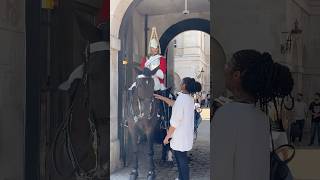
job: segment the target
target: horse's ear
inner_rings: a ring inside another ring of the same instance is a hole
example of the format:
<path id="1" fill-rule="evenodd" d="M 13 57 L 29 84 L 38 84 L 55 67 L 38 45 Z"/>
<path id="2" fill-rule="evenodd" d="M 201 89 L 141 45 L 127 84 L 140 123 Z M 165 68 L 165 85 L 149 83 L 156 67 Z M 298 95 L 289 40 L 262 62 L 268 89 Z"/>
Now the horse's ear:
<path id="1" fill-rule="evenodd" d="M 139 75 L 142 74 L 142 70 L 140 68 L 136 67 L 134 67 L 135 72 Z"/>
<path id="2" fill-rule="evenodd" d="M 100 30 L 96 27 L 92 23 L 85 19 L 77 12 L 75 12 L 76 20 L 79 27 L 80 32 L 82 37 L 91 42 L 99 41 L 101 40 L 100 35 Z"/>

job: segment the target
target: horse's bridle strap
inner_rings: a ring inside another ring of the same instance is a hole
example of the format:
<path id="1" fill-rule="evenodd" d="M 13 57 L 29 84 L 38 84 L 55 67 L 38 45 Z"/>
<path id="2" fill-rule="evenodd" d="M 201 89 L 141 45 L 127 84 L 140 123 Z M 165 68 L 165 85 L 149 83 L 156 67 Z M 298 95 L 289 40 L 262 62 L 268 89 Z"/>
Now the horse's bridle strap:
<path id="1" fill-rule="evenodd" d="M 90 48 L 90 53 L 98 52 L 101 51 L 105 51 L 110 49 L 109 42 L 105 41 L 100 41 L 99 42 L 91 43 L 90 46 L 89 50 Z"/>

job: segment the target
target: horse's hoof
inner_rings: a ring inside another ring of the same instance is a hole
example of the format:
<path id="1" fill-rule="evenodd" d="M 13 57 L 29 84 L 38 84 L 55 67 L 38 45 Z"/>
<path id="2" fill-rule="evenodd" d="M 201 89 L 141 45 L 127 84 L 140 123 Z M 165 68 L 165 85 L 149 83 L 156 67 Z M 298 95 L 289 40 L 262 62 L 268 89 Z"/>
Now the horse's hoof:
<path id="1" fill-rule="evenodd" d="M 155 176 L 156 178 L 155 173 L 154 171 L 153 171 L 149 171 L 148 173 L 147 180 L 155 180 Z"/>
<path id="2" fill-rule="evenodd" d="M 132 170 L 130 174 L 130 180 L 136 180 L 138 176 L 138 171 L 136 170 Z"/>
<path id="3" fill-rule="evenodd" d="M 165 160 L 160 160 L 159 165 L 162 166 L 166 166 L 167 161 Z"/>
<path id="4" fill-rule="evenodd" d="M 96 178 L 100 180 L 101 178 L 101 180 L 106 178 L 107 176 L 107 171 L 102 169 L 98 170 L 98 171 L 94 173 L 94 177 L 98 177 Z"/>
<path id="5" fill-rule="evenodd" d="M 174 161 L 168 161 L 168 167 L 174 167 Z"/>

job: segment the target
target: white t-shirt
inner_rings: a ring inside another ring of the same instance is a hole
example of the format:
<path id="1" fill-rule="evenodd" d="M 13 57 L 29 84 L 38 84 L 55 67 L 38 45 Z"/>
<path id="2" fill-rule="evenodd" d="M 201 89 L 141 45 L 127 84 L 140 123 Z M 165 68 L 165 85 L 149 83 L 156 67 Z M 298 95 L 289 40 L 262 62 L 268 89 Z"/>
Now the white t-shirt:
<path id="1" fill-rule="evenodd" d="M 307 107 L 306 103 L 302 102 L 295 101 L 294 112 L 294 120 L 301 120 L 305 119 L 305 115 L 307 111 Z"/>
<path id="2" fill-rule="evenodd" d="M 282 145 L 288 144 L 287 132 L 286 134 L 286 132 L 276 131 L 272 131 L 272 135 L 274 146 L 275 150 L 276 149 Z M 272 143 L 271 141 L 270 143 L 270 150 L 272 150 Z M 271 140 L 271 139 L 270 137 L 270 142 Z"/>
<path id="3" fill-rule="evenodd" d="M 193 97 L 188 94 L 186 94 L 180 93 L 175 102 L 172 108 L 172 113 L 170 121 L 170 125 L 176 128 L 172 136 L 172 138 L 170 142 L 170 147 L 174 150 L 183 152 L 185 151 L 189 151 L 191 150 L 193 145 L 194 127 L 194 102 Z"/>
<path id="4" fill-rule="evenodd" d="M 200 103 L 195 103 L 195 109 L 196 109 L 201 107 Z"/>
<path id="5" fill-rule="evenodd" d="M 269 180 L 270 162 L 270 137 L 268 117 L 253 104 L 249 104 L 234 102 L 230 102 L 218 109 L 213 119 L 211 133 L 213 147 L 211 156 L 212 156 L 213 168 L 213 180 Z"/>

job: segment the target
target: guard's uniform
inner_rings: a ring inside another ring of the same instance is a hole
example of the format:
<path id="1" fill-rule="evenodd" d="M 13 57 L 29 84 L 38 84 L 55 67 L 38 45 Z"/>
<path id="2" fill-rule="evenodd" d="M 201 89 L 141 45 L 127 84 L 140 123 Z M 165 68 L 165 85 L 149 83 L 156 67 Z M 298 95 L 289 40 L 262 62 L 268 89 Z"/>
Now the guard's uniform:
<path id="1" fill-rule="evenodd" d="M 166 88 L 164 84 L 165 82 L 165 75 L 167 67 L 166 58 L 165 58 L 159 54 L 158 54 L 142 58 L 140 64 L 140 68 L 142 69 L 147 68 L 151 70 L 151 71 L 159 67 L 159 68 L 155 74 L 151 77 L 154 79 L 154 91 L 165 90 Z M 153 27 L 152 30 L 151 39 L 149 43 L 149 54 L 151 54 L 150 49 L 153 48 L 158 48 L 159 52 L 160 51 L 160 47 L 155 27 Z M 133 90 L 131 89 L 136 86 L 136 83 L 132 83 L 134 84 L 129 88 L 129 90 Z"/>
<path id="2" fill-rule="evenodd" d="M 155 85 L 154 90 L 165 90 L 165 84 L 164 86 L 165 81 L 164 79 L 167 67 L 166 63 L 166 59 L 163 56 L 159 55 L 155 55 L 153 56 L 148 57 L 150 58 L 145 57 L 141 59 L 140 67 L 141 69 L 146 68 L 150 69 L 151 71 L 158 67 L 160 68 L 158 70 L 153 77 Z"/>

